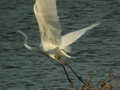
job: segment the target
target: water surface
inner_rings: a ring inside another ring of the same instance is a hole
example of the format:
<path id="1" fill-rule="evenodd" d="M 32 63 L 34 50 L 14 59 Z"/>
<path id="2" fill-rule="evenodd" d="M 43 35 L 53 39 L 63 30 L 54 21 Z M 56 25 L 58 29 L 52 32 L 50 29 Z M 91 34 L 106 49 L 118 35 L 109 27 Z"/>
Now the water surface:
<path id="1" fill-rule="evenodd" d="M 20 30 L 24 31 L 29 37 L 29 43 L 33 46 L 39 46 L 40 41 L 38 28 L 37 23 L 34 16 L 33 9 L 33 0 L 13 0 L 9 2 L 6 0 L 1 0 L 0 3 L 0 90 L 39 90 L 42 88 L 57 88 L 62 87 L 67 88 L 71 88 L 70 84 L 66 79 L 62 68 L 53 61 L 52 62 L 47 58 L 39 53 L 35 53 L 31 52 L 24 48 L 23 43 L 23 38 L 22 36 L 13 32 Z M 95 68 L 97 72 L 96 71 L 95 79 L 98 80 L 103 79 L 111 72 L 115 73 L 120 75 L 120 0 L 60 0 L 57 1 L 58 13 L 63 30 L 63 34 L 68 32 L 82 28 L 94 23 L 98 21 L 102 22 L 100 26 L 88 32 L 81 38 L 77 42 L 72 45 L 73 49 L 72 54 L 76 54 L 77 59 L 65 60 L 66 62 L 70 63 L 76 72 L 80 75 L 86 78 L 88 74 Z M 113 81 L 113 85 L 120 86 L 120 79 L 118 79 Z M 80 85 L 79 81 L 75 78 L 74 82 Z M 69 74 L 74 77 L 72 73 L 68 70 Z M 119 87 L 115 89 L 115 90 L 119 90 Z"/>

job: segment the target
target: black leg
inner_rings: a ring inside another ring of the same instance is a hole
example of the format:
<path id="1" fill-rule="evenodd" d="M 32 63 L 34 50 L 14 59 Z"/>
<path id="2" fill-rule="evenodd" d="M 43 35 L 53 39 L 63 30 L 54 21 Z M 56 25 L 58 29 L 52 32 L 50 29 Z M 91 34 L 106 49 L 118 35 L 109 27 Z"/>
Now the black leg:
<path id="1" fill-rule="evenodd" d="M 72 87 L 73 89 L 75 86 L 73 82 L 72 81 L 70 77 L 69 79 L 69 76 L 66 70 L 64 65 L 62 64 L 60 64 L 63 68 L 66 76 Z"/>
<path id="2" fill-rule="evenodd" d="M 85 85 L 89 84 L 84 80 L 83 79 L 83 78 L 78 75 L 72 68 L 73 67 L 69 66 L 71 65 L 61 60 L 57 60 L 58 63 L 64 65 L 66 65 L 69 69 L 70 67 L 70 69 L 73 73 L 79 80 L 81 82 Z"/>
<path id="3" fill-rule="evenodd" d="M 62 67 L 64 70 L 66 76 L 69 82 L 74 89 L 75 86 L 68 74 L 65 68 L 64 64 L 62 60 L 56 60 Z"/>
<path id="4" fill-rule="evenodd" d="M 64 65 L 66 65 L 69 69 L 70 67 L 70 69 L 79 80 L 80 81 L 85 85 L 87 85 L 87 82 L 84 81 L 82 77 L 81 77 L 74 71 L 70 65 L 71 64 L 69 64 L 65 62 L 64 61 Z"/>

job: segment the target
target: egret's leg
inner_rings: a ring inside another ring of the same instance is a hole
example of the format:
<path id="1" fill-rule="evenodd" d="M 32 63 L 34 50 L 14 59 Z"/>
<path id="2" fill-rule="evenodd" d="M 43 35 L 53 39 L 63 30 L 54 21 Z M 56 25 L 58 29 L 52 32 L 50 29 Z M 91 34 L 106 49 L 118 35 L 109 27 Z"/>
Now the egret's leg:
<path id="1" fill-rule="evenodd" d="M 57 60 L 57 62 L 61 65 L 64 70 L 66 76 L 72 87 L 74 88 L 75 86 L 68 74 L 65 68 L 64 63 L 62 60 Z"/>
<path id="2" fill-rule="evenodd" d="M 65 62 L 64 63 L 69 69 L 70 67 L 70 69 L 79 80 L 80 81 L 85 85 L 87 84 L 87 81 L 86 83 L 84 79 L 83 81 L 83 78 L 78 75 L 72 68 L 71 65 Z"/>
<path id="3" fill-rule="evenodd" d="M 61 60 L 58 61 L 64 65 L 66 65 L 69 69 L 70 67 L 70 69 L 73 73 L 79 80 L 80 81 L 85 85 L 87 85 L 87 82 L 84 81 L 82 77 L 81 77 L 72 69 L 71 65 Z"/>
<path id="4" fill-rule="evenodd" d="M 64 66 L 64 65 L 61 64 L 61 65 L 63 68 L 66 76 L 68 80 L 71 84 L 74 89 L 75 86 L 68 74 Z"/>

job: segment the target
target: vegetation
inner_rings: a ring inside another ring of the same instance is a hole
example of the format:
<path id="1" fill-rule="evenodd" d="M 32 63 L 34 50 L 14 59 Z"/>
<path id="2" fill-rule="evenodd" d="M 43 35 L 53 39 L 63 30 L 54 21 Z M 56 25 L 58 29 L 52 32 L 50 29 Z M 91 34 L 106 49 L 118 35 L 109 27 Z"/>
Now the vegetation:
<path id="1" fill-rule="evenodd" d="M 92 80 L 96 78 L 94 78 L 94 73 L 96 73 L 96 72 L 95 68 L 92 72 L 94 72 L 92 74 L 88 74 L 88 79 L 83 79 L 86 81 L 83 81 L 87 83 L 86 84 L 84 83 L 81 87 L 77 88 L 79 87 L 75 87 L 72 89 L 59 88 L 55 90 L 116 90 L 115 87 L 116 89 L 117 85 L 112 85 L 112 81 L 120 78 L 120 76 L 115 74 L 111 73 L 108 74 L 106 78 L 105 76 L 105 78 L 98 81 L 96 80 Z M 44 90 L 49 90 L 47 89 L 43 88 L 45 89 L 41 89 Z"/>

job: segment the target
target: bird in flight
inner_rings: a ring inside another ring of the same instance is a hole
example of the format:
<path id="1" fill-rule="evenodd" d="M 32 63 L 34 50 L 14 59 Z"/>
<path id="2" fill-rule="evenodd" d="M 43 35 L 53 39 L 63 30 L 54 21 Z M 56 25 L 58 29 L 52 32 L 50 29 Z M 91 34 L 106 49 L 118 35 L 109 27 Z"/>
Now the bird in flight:
<path id="1" fill-rule="evenodd" d="M 34 12 L 36 19 L 38 23 L 40 33 L 40 37 L 41 41 L 40 48 L 42 48 L 41 50 L 37 48 L 32 47 L 29 45 L 28 44 L 27 39 L 28 39 L 27 35 L 23 32 L 19 30 L 18 32 L 22 34 L 25 38 L 24 42 L 24 46 L 28 49 L 34 51 L 39 51 L 43 54 L 55 60 L 62 66 L 69 81 L 74 88 L 74 85 L 72 81 L 69 77 L 65 68 L 65 66 L 69 67 L 74 74 L 78 77 L 78 79 L 84 83 L 82 80 L 72 68 L 70 65 L 62 60 L 60 59 L 63 58 L 71 58 L 71 56 L 67 53 L 69 50 L 71 44 L 73 43 L 83 35 L 89 30 L 94 28 L 95 27 L 99 25 L 99 23 L 96 23 L 82 29 L 78 30 L 76 30 L 67 34 L 63 35 L 61 35 L 61 26 L 60 24 L 58 14 L 57 16 L 56 0 L 35 0 L 34 8 Z"/>

